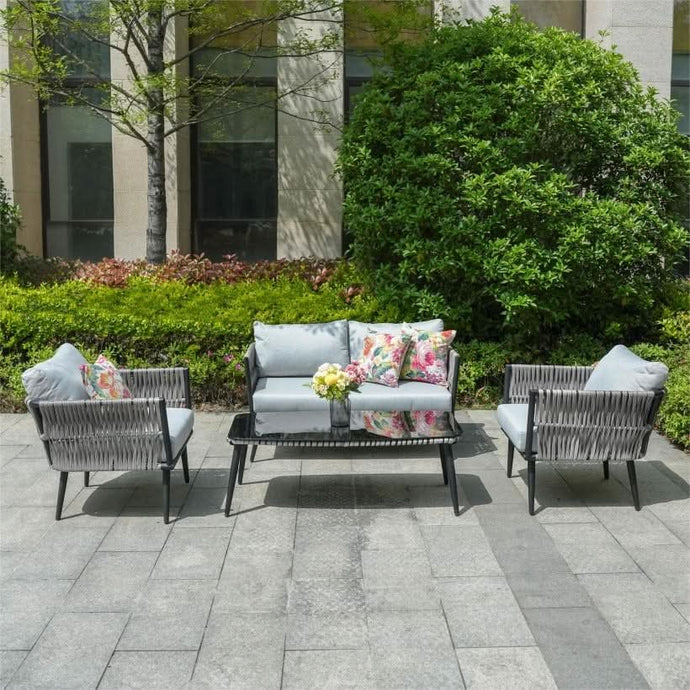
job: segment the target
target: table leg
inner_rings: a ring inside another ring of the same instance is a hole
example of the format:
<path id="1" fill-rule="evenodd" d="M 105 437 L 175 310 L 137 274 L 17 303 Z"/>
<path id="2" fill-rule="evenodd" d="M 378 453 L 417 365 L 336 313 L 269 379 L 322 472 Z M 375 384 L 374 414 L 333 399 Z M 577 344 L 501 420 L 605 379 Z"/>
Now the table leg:
<path id="1" fill-rule="evenodd" d="M 242 450 L 239 463 L 238 479 L 237 482 L 239 485 L 243 484 L 243 479 L 245 467 L 245 463 L 247 454 L 248 446 L 245 445 L 240 447 Z"/>
<path id="2" fill-rule="evenodd" d="M 440 458 L 443 476 L 444 485 L 448 485 L 448 477 L 445 458 L 445 445 L 441 444 L 439 447 Z"/>
<path id="3" fill-rule="evenodd" d="M 242 446 L 234 445 L 233 448 L 233 455 L 230 470 L 226 497 L 225 512 L 225 516 L 228 517 L 230 513 L 231 504 L 238 472 L 240 461 L 242 454 Z"/>
<path id="4" fill-rule="evenodd" d="M 455 515 L 460 515 L 457 479 L 455 471 L 452 447 L 446 444 L 442 445 L 445 461 L 446 472 Z"/>

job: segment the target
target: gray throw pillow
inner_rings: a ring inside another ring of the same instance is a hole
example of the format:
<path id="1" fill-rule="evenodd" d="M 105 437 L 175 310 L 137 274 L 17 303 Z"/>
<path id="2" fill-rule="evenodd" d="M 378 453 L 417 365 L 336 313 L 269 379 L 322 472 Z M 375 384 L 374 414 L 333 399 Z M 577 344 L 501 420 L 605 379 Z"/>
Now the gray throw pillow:
<path id="1" fill-rule="evenodd" d="M 88 362 L 74 346 L 68 343 L 63 343 L 51 358 L 39 363 L 23 372 L 22 380 L 28 399 L 38 399 L 58 401 L 69 400 L 88 400 L 89 396 L 82 381 L 80 366 Z"/>
<path id="2" fill-rule="evenodd" d="M 585 385 L 584 390 L 615 390 L 638 391 L 655 391 L 663 388 L 668 375 L 668 368 L 663 363 L 644 360 L 635 354 L 623 345 L 616 345 L 597 364 Z"/>
<path id="3" fill-rule="evenodd" d="M 340 320 L 326 323 L 269 325 L 258 321 L 254 322 L 254 330 L 256 362 L 260 377 L 281 376 L 313 376 L 320 365 L 326 362 L 339 364 L 345 366 L 349 364 L 347 320 Z"/>

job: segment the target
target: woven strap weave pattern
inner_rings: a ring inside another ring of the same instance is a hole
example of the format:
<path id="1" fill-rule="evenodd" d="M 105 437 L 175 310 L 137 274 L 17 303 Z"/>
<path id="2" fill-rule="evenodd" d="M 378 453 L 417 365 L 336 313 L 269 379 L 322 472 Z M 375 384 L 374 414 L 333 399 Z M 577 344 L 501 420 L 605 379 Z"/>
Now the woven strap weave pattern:
<path id="1" fill-rule="evenodd" d="M 515 364 L 510 366 L 510 376 L 507 403 L 527 404 L 530 390 L 543 389 L 576 390 L 582 390 L 593 369 L 592 367 L 576 366 L 541 365 L 531 365 Z"/>
<path id="2" fill-rule="evenodd" d="M 143 369 L 124 369 L 120 370 L 124 384 L 129 388 L 133 398 L 150 398 L 157 397 L 164 398 L 167 407 L 191 407 L 191 403 L 187 399 L 187 385 L 186 378 L 188 369 L 182 368 L 145 368 Z"/>
<path id="3" fill-rule="evenodd" d="M 62 471 L 78 471 L 154 469 L 165 459 L 163 440 L 163 421 L 161 417 L 161 401 L 157 398 L 142 399 L 91 401 L 40 402 L 40 409 L 43 425 L 42 440 L 49 444 L 53 468 Z"/>
<path id="4" fill-rule="evenodd" d="M 651 431 L 651 419 L 655 398 L 655 392 L 550 390 L 539 390 L 537 394 L 534 421 L 537 428 L 537 458 L 548 460 L 573 460 L 589 462 L 635 460 L 643 456 L 645 445 Z"/>

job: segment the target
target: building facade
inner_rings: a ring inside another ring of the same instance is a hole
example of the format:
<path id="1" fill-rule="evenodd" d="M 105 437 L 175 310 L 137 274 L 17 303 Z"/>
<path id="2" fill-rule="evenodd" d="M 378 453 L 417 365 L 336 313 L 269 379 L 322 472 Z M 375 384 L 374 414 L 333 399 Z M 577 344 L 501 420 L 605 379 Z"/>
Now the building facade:
<path id="1" fill-rule="evenodd" d="M 282 57 L 261 61 L 249 76 L 255 93 L 268 95 L 310 81 L 312 74 L 328 72 L 315 93 L 290 95 L 276 108 L 252 107 L 225 118 L 214 126 L 199 125 L 166 139 L 168 220 L 166 248 L 205 253 L 214 258 L 233 253 L 246 260 L 307 256 L 336 257 L 343 253 L 342 184 L 333 171 L 339 139 L 338 126 L 345 121 L 358 91 L 372 74 L 367 55 L 376 52 L 376 46 L 345 31 L 342 45 L 310 66 L 304 58 Z M 96 260 L 108 256 L 132 259 L 145 256 L 147 213 L 147 164 L 144 146 L 83 108 L 55 101 L 42 108 L 32 93 L 23 85 L 13 84 L 0 91 L 0 175 L 24 218 L 17 241 L 37 255 Z M 541 26 L 560 26 L 620 51 L 638 70 L 642 82 L 656 88 L 660 98 L 672 98 L 683 115 L 679 127 L 690 135 L 690 0 L 512 0 L 522 14 Z M 446 0 L 434 9 L 443 21 L 484 17 L 493 5 L 509 11 L 511 0 Z M 95 49 L 93 57 L 113 82 L 127 78 L 121 54 Z M 316 36 L 332 24 L 333 16 L 324 16 L 321 21 L 293 21 L 279 29 L 275 40 L 306 30 Z M 306 115 L 318 101 L 324 118 L 337 127 L 321 127 Z M 192 37 L 179 25 L 172 44 L 186 48 Z M 0 42 L 0 69 L 7 68 L 12 58 L 8 44 Z"/>

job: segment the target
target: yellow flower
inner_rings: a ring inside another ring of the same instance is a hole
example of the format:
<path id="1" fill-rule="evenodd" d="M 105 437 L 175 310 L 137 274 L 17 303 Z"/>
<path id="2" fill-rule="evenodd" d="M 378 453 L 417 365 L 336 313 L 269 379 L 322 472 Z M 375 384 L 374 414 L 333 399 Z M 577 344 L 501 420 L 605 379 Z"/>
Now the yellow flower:
<path id="1" fill-rule="evenodd" d="M 330 373 L 325 376 L 325 384 L 329 386 L 336 384 L 338 380 L 338 375 L 333 373 Z"/>

